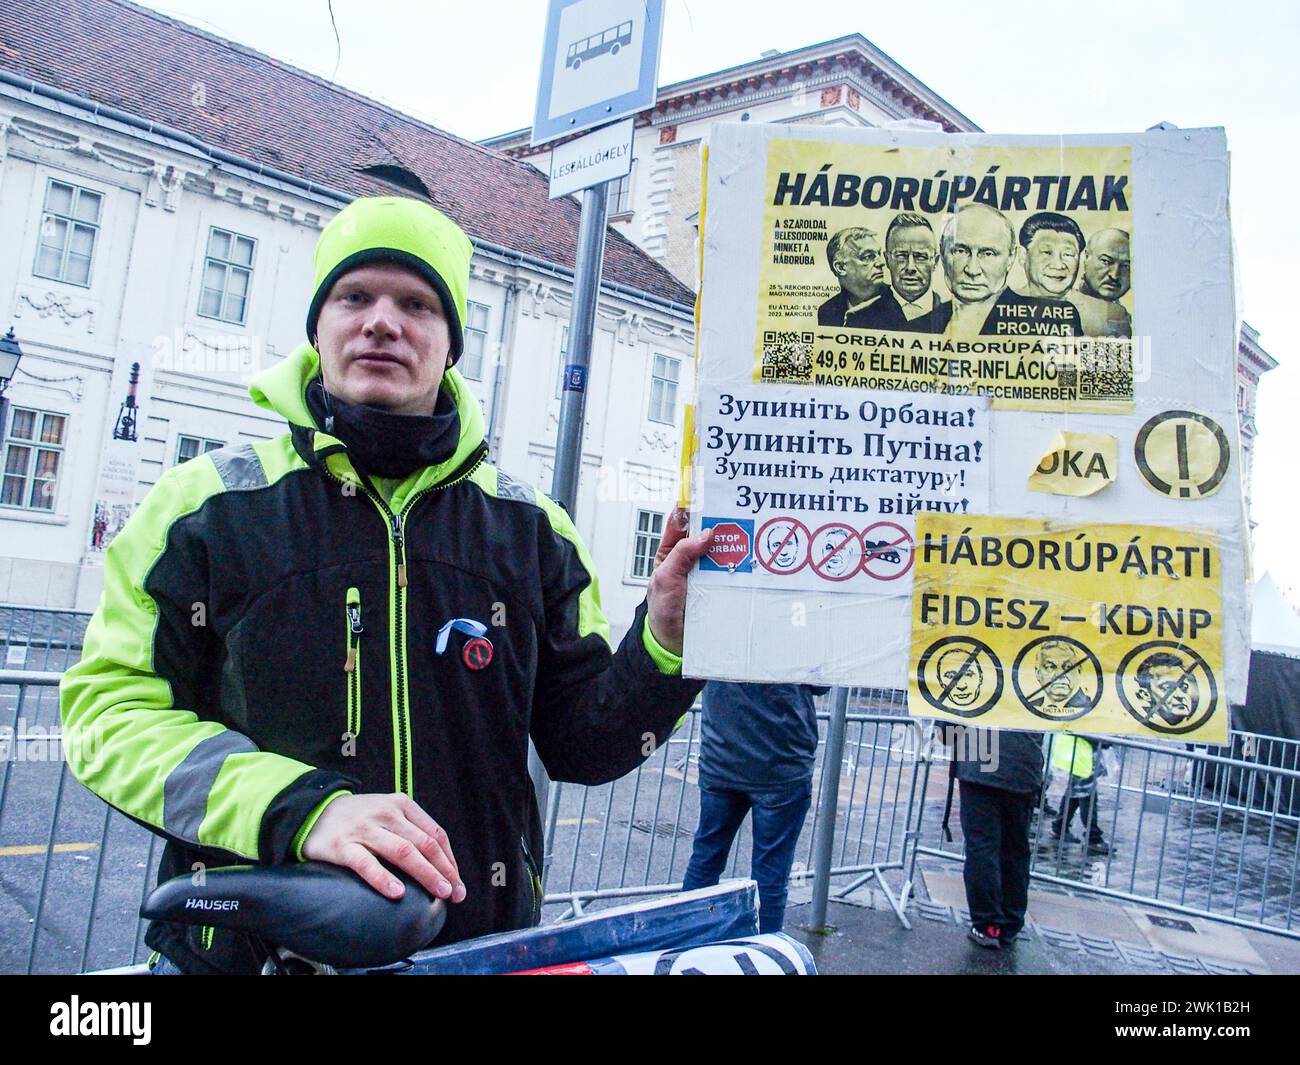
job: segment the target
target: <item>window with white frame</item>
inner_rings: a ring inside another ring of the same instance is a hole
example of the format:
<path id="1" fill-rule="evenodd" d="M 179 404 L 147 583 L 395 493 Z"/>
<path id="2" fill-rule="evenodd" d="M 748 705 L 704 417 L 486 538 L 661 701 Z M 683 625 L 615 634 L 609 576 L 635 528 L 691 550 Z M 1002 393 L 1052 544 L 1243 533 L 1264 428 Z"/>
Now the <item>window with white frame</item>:
<path id="1" fill-rule="evenodd" d="M 609 216 L 631 213 L 631 172 L 629 174 L 607 183 L 607 212 Z"/>
<path id="2" fill-rule="evenodd" d="M 47 185 L 33 275 L 89 288 L 94 250 L 100 225 L 103 195 L 99 193 L 51 178 Z"/>
<path id="3" fill-rule="evenodd" d="M 218 440 L 185 435 L 179 435 L 178 440 L 176 463 L 178 465 L 198 456 L 225 446 L 225 442 Z"/>
<path id="4" fill-rule="evenodd" d="M 58 477 L 65 445 L 67 416 L 61 414 L 12 406 L 5 428 L 3 473 L 0 479 L 0 505 L 38 511 L 53 512 Z"/>
<path id="5" fill-rule="evenodd" d="M 255 239 L 215 227 L 210 227 L 203 273 L 198 310 L 200 316 L 242 325 L 245 321 L 255 250 Z"/>
<path id="6" fill-rule="evenodd" d="M 680 360 L 661 354 L 654 354 L 653 361 L 649 413 L 650 420 L 675 426 L 675 416 L 680 366 Z"/>
<path id="7" fill-rule="evenodd" d="M 664 514 L 653 511 L 640 510 L 636 511 L 636 529 L 633 548 L 631 576 L 636 579 L 649 579 L 652 573 L 655 555 L 658 549 L 664 530 Z"/>
<path id="8" fill-rule="evenodd" d="M 488 326 L 489 306 L 471 301 L 467 305 L 466 320 L 464 324 L 464 342 L 462 355 L 457 364 L 457 368 L 463 377 L 481 381 Z"/>

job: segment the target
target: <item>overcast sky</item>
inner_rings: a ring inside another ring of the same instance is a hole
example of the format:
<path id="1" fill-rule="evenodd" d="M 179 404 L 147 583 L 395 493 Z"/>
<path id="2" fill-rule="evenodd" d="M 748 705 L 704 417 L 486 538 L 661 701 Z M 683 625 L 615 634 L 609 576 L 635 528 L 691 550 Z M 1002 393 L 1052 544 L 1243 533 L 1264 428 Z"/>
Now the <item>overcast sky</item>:
<path id="1" fill-rule="evenodd" d="M 1297 95 L 1300 61 L 1300 5 L 1282 0 L 1133 0 L 1122 7 L 1082 0 L 1003 0 L 994 6 L 954 0 L 923 0 L 889 5 L 811 0 L 668 0 L 659 80 L 661 85 L 755 59 L 767 48 L 787 50 L 859 31 L 942 97 L 988 131 L 1025 133 L 1141 131 L 1162 120 L 1182 126 L 1224 126 L 1232 153 L 1232 217 L 1238 253 L 1242 316 L 1260 331 L 1261 344 L 1283 365 L 1263 379 L 1258 408 L 1259 441 L 1253 490 L 1256 575 L 1270 569 L 1291 600 L 1300 605 L 1300 506 L 1295 472 L 1300 455 L 1300 342 L 1285 308 L 1295 304 L 1300 221 L 1295 195 L 1300 159 Z M 398 0 L 333 0 L 341 54 L 325 0 L 164 0 L 152 6 L 347 86 L 472 140 L 531 124 L 546 3 L 541 0 L 484 0 L 476 4 Z"/>

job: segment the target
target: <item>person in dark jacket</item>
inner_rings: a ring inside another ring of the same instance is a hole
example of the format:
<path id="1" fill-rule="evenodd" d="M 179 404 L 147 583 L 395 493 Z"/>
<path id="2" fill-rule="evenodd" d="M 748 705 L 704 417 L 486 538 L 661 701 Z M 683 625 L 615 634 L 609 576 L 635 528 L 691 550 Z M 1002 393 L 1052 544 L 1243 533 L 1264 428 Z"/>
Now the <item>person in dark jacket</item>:
<path id="1" fill-rule="evenodd" d="M 704 686 L 703 719 L 699 763 L 700 819 L 682 890 L 717 884 L 742 821 L 752 809 L 752 877 L 757 881 L 760 906 L 760 932 L 779 932 L 783 925 L 793 855 L 811 800 L 811 780 L 819 736 L 813 697 L 830 689 L 796 684 L 751 684 L 711 682 Z"/>
<path id="2" fill-rule="evenodd" d="M 996 949 L 1014 940 L 1023 927 L 1027 909 L 1030 856 L 1030 821 L 1043 776 L 1042 737 L 1040 733 L 958 728 L 955 737 L 954 766 L 960 790 L 960 820 L 966 847 L 964 880 L 971 923 L 968 936 L 980 946 Z"/>
<path id="3" fill-rule="evenodd" d="M 680 676 L 686 575 L 711 538 L 674 529 L 629 633 L 614 649 L 589 554 L 565 511 L 488 462 L 481 408 L 453 365 L 462 350 L 472 244 L 455 223 L 426 203 L 398 196 L 357 199 L 332 220 L 319 238 L 305 343 L 252 382 L 253 400 L 289 422 L 279 438 L 223 448 L 166 471 L 107 550 L 102 601 L 86 632 L 83 657 L 61 682 L 62 714 L 71 770 L 91 791 L 167 840 L 159 879 L 233 863 L 287 864 L 310 859 L 346 867 L 391 899 L 405 890 L 384 862 L 450 903 L 438 944 L 525 927 L 540 920 L 542 825 L 526 765 L 530 738 L 552 779 L 588 784 L 611 781 L 635 768 L 690 706 L 701 685 Z M 154 922 L 145 942 L 186 973 L 256 973 L 263 959 L 245 938 L 229 931 Z"/>

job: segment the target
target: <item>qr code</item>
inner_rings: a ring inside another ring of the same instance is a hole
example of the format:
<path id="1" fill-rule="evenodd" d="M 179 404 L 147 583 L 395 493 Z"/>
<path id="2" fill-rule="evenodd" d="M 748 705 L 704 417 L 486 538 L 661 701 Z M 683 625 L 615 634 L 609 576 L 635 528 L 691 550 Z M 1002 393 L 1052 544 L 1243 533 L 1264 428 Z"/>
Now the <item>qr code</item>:
<path id="1" fill-rule="evenodd" d="M 1077 395 L 1080 400 L 1101 400 L 1105 401 L 1132 400 L 1134 395 L 1133 353 L 1129 344 L 1096 341 L 1081 346 L 1078 352 Z"/>
<path id="2" fill-rule="evenodd" d="M 814 334 L 810 331 L 780 331 L 768 330 L 763 332 L 763 351 L 761 373 L 761 380 L 808 382 L 812 379 L 812 353 Z"/>

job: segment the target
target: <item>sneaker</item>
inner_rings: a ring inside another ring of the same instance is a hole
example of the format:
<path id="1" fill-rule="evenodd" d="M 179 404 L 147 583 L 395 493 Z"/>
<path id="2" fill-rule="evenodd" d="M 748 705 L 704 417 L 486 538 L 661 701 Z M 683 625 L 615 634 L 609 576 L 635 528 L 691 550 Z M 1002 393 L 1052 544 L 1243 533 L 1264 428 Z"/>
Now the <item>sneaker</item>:
<path id="1" fill-rule="evenodd" d="M 1109 856 L 1111 853 L 1111 847 L 1104 838 L 1098 837 L 1099 838 L 1089 840 L 1087 846 L 1087 853 L 1091 855 L 1102 856 Z"/>
<path id="2" fill-rule="evenodd" d="M 1014 944 L 1019 934 L 1019 930 L 1013 932 L 1011 931 L 1003 930 L 1000 939 L 1000 943 L 1005 946 Z"/>
<path id="3" fill-rule="evenodd" d="M 972 925 L 968 932 L 968 938 L 982 947 L 997 950 L 1001 949 L 1001 929 L 996 925 L 990 925 L 982 926 Z"/>
<path id="4" fill-rule="evenodd" d="M 1072 833 L 1068 828 L 1062 829 L 1059 824 L 1053 823 L 1052 828 L 1053 833 L 1058 839 L 1062 840 L 1067 844 L 1077 844 L 1081 842 L 1080 838 Z"/>

